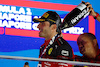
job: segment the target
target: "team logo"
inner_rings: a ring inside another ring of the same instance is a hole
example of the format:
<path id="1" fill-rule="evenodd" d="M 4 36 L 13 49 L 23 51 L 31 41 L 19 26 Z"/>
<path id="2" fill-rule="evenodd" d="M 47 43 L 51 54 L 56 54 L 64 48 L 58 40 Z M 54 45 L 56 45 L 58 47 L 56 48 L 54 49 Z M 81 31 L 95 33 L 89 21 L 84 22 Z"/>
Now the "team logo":
<path id="1" fill-rule="evenodd" d="M 48 52 L 49 56 L 50 55 L 53 49 L 54 48 L 50 48 Z"/>
<path id="2" fill-rule="evenodd" d="M 47 18 L 49 15 L 48 13 L 45 13 L 44 12 L 43 17 Z"/>
<path id="3" fill-rule="evenodd" d="M 61 54 L 65 56 L 69 56 L 69 51 L 63 50 L 62 49 Z"/>

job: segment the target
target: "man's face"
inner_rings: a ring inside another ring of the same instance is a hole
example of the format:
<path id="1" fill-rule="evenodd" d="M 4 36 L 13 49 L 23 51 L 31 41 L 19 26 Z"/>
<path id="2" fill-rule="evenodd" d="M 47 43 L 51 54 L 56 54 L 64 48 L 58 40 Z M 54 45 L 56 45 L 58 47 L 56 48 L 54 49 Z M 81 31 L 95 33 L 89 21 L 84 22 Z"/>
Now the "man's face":
<path id="1" fill-rule="evenodd" d="M 77 41 L 78 46 L 81 54 L 82 54 L 88 57 L 92 55 L 94 51 L 93 41 L 87 36 L 83 35 L 80 35 Z"/>
<path id="2" fill-rule="evenodd" d="M 45 38 L 49 37 L 49 36 L 51 33 L 51 27 L 49 22 L 47 21 L 43 22 L 40 22 L 38 26 L 36 27 L 40 30 L 39 35 L 40 37 L 44 37 Z"/>

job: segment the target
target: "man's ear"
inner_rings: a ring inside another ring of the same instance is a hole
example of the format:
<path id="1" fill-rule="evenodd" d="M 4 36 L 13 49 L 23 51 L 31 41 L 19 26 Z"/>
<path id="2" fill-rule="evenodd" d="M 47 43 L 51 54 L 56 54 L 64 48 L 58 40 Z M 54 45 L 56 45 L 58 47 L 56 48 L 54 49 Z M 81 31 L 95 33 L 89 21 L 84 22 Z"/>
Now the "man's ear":
<path id="1" fill-rule="evenodd" d="M 93 42 L 95 48 L 97 45 L 97 39 L 94 39 Z"/>
<path id="2" fill-rule="evenodd" d="M 57 29 L 57 25 L 55 24 L 52 25 L 52 30 L 56 30 Z"/>

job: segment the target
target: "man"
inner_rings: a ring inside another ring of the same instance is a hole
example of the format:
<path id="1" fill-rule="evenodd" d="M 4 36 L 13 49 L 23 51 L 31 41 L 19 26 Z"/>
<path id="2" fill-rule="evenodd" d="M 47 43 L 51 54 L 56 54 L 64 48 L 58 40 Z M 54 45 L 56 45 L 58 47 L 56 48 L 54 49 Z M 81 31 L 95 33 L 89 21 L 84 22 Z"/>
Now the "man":
<path id="1" fill-rule="evenodd" d="M 39 36 L 45 38 L 45 42 L 42 46 L 41 44 L 40 50 L 40 54 L 39 57 L 42 58 L 57 59 L 62 59 L 66 60 L 70 59 L 70 61 L 73 57 L 73 52 L 71 46 L 60 36 L 61 32 L 60 28 L 61 20 L 60 16 L 55 12 L 53 11 L 47 11 L 47 12 L 43 14 L 41 18 L 34 18 L 33 21 L 35 22 L 39 22 L 39 25 L 36 27 L 40 30 L 39 35 Z M 47 67 L 45 66 L 50 67 L 61 67 L 56 65 L 58 65 L 58 62 L 57 64 L 52 62 L 46 62 L 48 63 L 44 62 L 40 62 L 39 66 L 41 63 L 42 65 L 42 67 Z"/>
<path id="2" fill-rule="evenodd" d="M 25 62 L 24 67 L 30 67 L 28 62 Z"/>
<path id="3" fill-rule="evenodd" d="M 84 55 L 82 57 L 76 56 L 75 59 L 77 61 L 90 62 L 96 63 L 100 63 L 100 51 L 97 40 L 95 36 L 96 35 L 94 35 L 91 33 L 86 33 L 82 34 L 78 37 L 77 42 L 79 49 L 80 53 Z"/>
<path id="4" fill-rule="evenodd" d="M 90 15 L 94 17 L 94 19 L 97 19 L 100 23 L 100 17 L 99 13 L 95 12 L 93 8 L 92 9 L 92 5 L 88 2 L 85 3 L 83 0 L 82 2 L 84 2 L 87 6 L 89 9 Z"/>

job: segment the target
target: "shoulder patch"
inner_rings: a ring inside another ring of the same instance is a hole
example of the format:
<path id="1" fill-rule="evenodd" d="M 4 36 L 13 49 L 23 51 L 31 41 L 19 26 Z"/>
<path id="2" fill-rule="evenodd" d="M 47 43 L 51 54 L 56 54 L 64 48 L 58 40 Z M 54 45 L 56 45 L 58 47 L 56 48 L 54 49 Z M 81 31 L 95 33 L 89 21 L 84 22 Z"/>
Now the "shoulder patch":
<path id="1" fill-rule="evenodd" d="M 63 50 L 62 49 L 61 54 L 64 56 L 69 56 L 69 51 Z"/>

